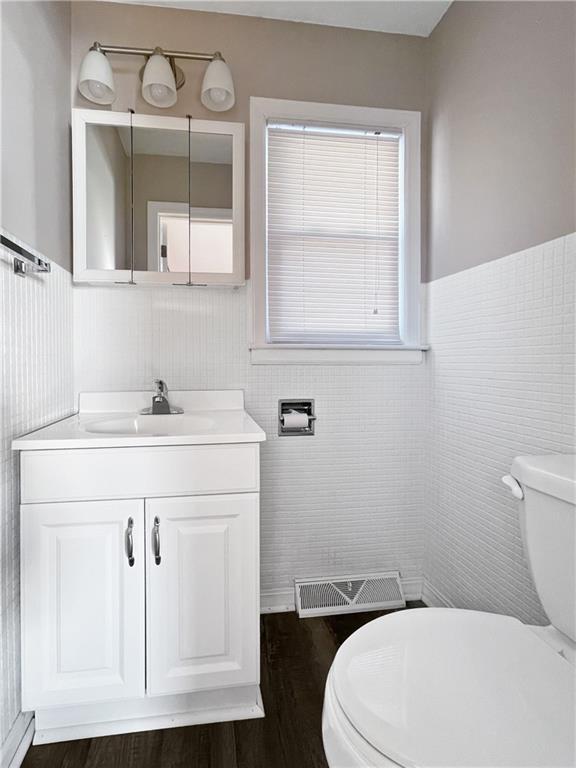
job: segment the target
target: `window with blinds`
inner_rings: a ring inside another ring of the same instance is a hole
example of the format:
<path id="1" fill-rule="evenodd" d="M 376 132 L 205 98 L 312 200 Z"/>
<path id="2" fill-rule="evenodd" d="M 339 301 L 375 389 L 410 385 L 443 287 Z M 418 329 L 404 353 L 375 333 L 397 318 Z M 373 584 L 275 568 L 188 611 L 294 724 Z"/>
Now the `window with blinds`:
<path id="1" fill-rule="evenodd" d="M 392 130 L 354 129 L 329 125 L 268 120 L 266 127 L 266 335 L 268 343 L 328 347 L 374 347 L 400 345 L 399 295 L 402 168 L 402 132 Z"/>

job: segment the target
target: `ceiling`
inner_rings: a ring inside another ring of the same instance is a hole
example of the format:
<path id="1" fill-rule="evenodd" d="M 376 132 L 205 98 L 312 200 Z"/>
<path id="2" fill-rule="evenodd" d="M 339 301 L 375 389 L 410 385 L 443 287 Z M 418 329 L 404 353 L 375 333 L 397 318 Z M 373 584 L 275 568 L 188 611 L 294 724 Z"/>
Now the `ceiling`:
<path id="1" fill-rule="evenodd" d="M 193 141 L 189 150 L 188 143 L 189 136 L 187 131 L 177 131 L 175 136 L 173 131 L 149 128 L 135 127 L 134 132 L 134 154 L 160 156 L 187 157 L 189 152 L 192 162 L 223 164 L 232 165 L 232 136 L 225 134 L 212 134 L 195 132 Z M 116 128 L 118 134 L 126 155 L 130 157 L 130 130 L 128 126 Z M 96 131 L 103 129 L 99 124 L 91 127 Z"/>
<path id="2" fill-rule="evenodd" d="M 428 37 L 450 5 L 450 0 L 245 0 L 119 0 L 140 4 L 173 7 L 183 9 L 242 15 L 376 31 Z"/>

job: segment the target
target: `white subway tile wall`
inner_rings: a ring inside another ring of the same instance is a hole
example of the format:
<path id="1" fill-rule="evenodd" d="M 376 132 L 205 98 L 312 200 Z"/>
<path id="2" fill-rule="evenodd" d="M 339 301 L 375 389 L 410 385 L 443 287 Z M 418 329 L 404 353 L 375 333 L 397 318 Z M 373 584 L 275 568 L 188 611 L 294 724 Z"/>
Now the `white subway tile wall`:
<path id="1" fill-rule="evenodd" d="M 125 287 L 71 287 L 69 275 L 54 265 L 52 275 L 19 279 L 11 273 L 11 259 L 0 250 L 0 282 L 2 343 L 0 449 L 1 556 L 0 619 L 0 744 L 19 714 L 19 539 L 17 461 L 9 448 L 12 437 L 69 414 L 75 406 L 73 391 L 97 390 L 152 388 L 152 377 L 163 377 L 172 388 L 243 388 L 247 407 L 267 432 L 268 440 L 262 447 L 262 589 L 271 594 L 290 588 L 293 578 L 395 568 L 416 582 L 424 575 L 438 593 L 458 606 L 510 613 L 528 622 L 546 621 L 528 574 L 519 533 L 517 504 L 499 482 L 516 454 L 574 451 L 574 295 L 576 238 L 575 234 L 431 283 L 427 290 L 430 350 L 426 366 L 250 366 L 248 354 L 247 290 Z M 277 437 L 277 399 L 283 397 L 315 398 L 318 417 L 316 437 Z"/>
<path id="2" fill-rule="evenodd" d="M 51 274 L 21 278 L 13 274 L 11 252 L 0 245 L 0 314 L 1 346 L 0 389 L 2 400 L 0 415 L 0 729 L 0 746 L 4 743 L 20 713 L 20 680 L 19 507 L 19 487 L 18 456 L 11 451 L 11 440 L 16 436 L 47 424 L 71 413 L 73 409 L 73 389 L 72 336 L 73 314 L 71 277 L 66 271 L 53 264 Z M 29 246 L 4 233 L 25 247 Z"/>
<path id="3" fill-rule="evenodd" d="M 532 584 L 522 546 L 518 518 L 518 504 L 501 482 L 516 454 L 575 453 L 574 395 L 576 238 L 574 234 L 435 281 L 428 286 L 428 311 L 431 430 L 429 437 L 429 479 L 427 493 L 425 578 L 445 597 L 458 607 L 513 614 L 524 621 L 538 623 L 547 621 Z"/>
<path id="4" fill-rule="evenodd" d="M 247 289 L 78 287 L 75 291 L 75 378 L 77 390 L 152 389 L 152 377 L 162 377 L 172 389 L 244 388 L 247 408 L 265 430 L 269 439 L 262 447 L 261 480 L 261 579 L 263 591 L 289 589 L 295 576 L 317 576 L 399 568 L 404 578 L 420 578 L 422 572 L 425 445 L 422 438 L 427 416 L 427 373 L 424 365 L 362 366 L 251 366 L 248 357 Z M 315 398 L 318 418 L 315 437 L 277 437 L 277 402 L 279 398 Z"/>

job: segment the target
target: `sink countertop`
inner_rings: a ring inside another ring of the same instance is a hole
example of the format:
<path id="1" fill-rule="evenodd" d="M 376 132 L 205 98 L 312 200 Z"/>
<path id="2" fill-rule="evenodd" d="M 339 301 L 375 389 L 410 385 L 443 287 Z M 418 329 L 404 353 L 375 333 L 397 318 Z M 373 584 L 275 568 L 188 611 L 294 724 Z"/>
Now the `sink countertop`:
<path id="1" fill-rule="evenodd" d="M 266 438 L 265 433 L 244 409 L 244 396 L 242 390 L 222 390 L 218 391 L 172 391 L 167 394 L 171 406 L 183 408 L 183 415 L 140 416 L 140 410 L 151 405 L 153 392 L 85 393 L 80 394 L 78 413 L 16 439 L 11 443 L 14 450 L 41 450 L 159 446 L 198 445 L 232 443 L 263 442 Z"/>

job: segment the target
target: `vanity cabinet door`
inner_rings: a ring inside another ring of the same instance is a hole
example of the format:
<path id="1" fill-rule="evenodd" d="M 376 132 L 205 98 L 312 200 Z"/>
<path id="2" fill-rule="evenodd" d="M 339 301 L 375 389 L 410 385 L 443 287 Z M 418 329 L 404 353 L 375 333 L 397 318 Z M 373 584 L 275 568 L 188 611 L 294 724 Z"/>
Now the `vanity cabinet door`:
<path id="1" fill-rule="evenodd" d="M 21 505 L 22 579 L 23 710 L 143 696 L 145 680 L 144 639 L 144 502 L 136 500 Z"/>
<path id="2" fill-rule="evenodd" d="M 148 694 L 153 695 L 186 692 L 237 685 L 257 684 L 259 679 L 258 519 L 258 494 L 241 494 L 146 500 L 147 558 L 147 668 Z"/>

